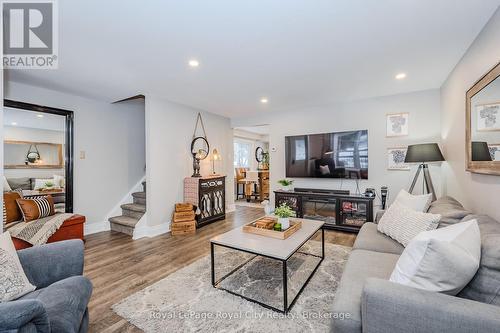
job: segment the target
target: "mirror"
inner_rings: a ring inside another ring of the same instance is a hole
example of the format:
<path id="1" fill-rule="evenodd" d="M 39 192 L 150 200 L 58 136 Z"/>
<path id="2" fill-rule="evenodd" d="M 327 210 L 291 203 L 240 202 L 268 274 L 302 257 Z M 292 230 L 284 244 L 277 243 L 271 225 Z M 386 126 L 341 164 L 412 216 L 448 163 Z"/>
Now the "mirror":
<path id="1" fill-rule="evenodd" d="M 489 72 L 480 79 L 466 94 L 466 147 L 467 171 L 484 174 L 500 175 L 500 62 Z"/>
<path id="2" fill-rule="evenodd" d="M 34 168 L 59 169 L 64 167 L 63 162 L 62 145 L 60 144 L 35 142 L 19 141 L 4 141 L 4 169 L 27 169 Z"/>

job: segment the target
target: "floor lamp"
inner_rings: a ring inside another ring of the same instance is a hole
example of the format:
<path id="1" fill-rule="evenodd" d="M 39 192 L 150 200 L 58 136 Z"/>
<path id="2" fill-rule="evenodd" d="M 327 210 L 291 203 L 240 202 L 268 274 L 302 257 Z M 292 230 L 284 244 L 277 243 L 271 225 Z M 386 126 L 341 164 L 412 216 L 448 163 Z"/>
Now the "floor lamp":
<path id="1" fill-rule="evenodd" d="M 420 144 L 412 145 L 408 146 L 407 153 L 405 159 L 405 163 L 419 163 L 419 165 L 411 186 L 408 193 L 412 193 L 421 172 L 422 170 L 424 177 L 423 182 L 427 193 L 432 193 L 433 202 L 437 198 L 435 192 L 434 188 L 429 171 L 427 162 L 436 162 L 445 161 L 443 156 L 437 143 L 431 143 L 427 144 Z"/>

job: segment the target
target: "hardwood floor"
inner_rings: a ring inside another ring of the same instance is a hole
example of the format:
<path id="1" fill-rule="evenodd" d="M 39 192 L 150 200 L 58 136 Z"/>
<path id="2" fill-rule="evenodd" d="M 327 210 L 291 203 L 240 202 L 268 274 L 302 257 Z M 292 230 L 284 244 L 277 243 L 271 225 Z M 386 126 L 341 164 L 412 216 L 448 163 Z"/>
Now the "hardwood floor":
<path id="1" fill-rule="evenodd" d="M 126 297 L 167 276 L 173 272 L 188 265 L 209 253 L 209 239 L 216 235 L 227 231 L 264 215 L 263 209 L 247 207 L 238 207 L 237 211 L 228 214 L 225 220 L 213 223 L 198 230 L 196 234 L 191 236 L 173 237 L 169 235 L 141 239 L 133 241 L 130 236 L 111 231 L 103 232 L 87 236 L 85 247 L 85 275 L 91 279 L 94 287 L 93 294 L 89 305 L 90 317 L 90 332 L 142 332 L 113 312 L 111 306 Z M 325 234 L 325 241 L 346 246 L 352 246 L 356 234 L 328 231 Z"/>

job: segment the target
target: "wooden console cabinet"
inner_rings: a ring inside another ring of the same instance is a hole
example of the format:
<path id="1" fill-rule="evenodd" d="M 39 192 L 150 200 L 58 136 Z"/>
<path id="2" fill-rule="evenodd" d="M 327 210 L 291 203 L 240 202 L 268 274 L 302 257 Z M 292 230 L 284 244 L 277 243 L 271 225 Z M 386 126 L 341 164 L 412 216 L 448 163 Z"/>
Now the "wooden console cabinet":
<path id="1" fill-rule="evenodd" d="M 346 191 L 315 189 L 297 188 L 293 191 L 274 191 L 275 195 L 275 202 L 276 208 L 284 202 L 296 212 L 297 217 L 311 219 L 320 220 L 325 222 L 325 228 L 353 232 L 358 232 L 360 228 L 364 223 L 373 221 L 373 204 L 374 198 L 367 197 L 360 195 L 351 195 Z"/>
<path id="2" fill-rule="evenodd" d="M 200 227 L 215 221 L 220 220 L 225 218 L 225 176 L 211 176 L 209 177 L 201 177 L 197 178 L 193 177 L 186 177 L 184 180 L 184 202 L 193 204 L 199 208 L 200 215 L 197 221 L 197 227 Z"/>

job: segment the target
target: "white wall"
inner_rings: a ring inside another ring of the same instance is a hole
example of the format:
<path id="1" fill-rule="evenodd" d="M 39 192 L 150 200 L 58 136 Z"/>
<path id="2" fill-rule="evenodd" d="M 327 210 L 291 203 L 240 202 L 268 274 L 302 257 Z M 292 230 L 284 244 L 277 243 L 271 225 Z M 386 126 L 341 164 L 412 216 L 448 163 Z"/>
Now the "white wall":
<path id="1" fill-rule="evenodd" d="M 49 143 L 64 144 L 65 137 L 64 136 L 64 132 L 58 131 L 13 126 L 12 126 L 3 126 L 4 134 L 4 140 L 25 141 Z M 64 175 L 64 168 L 46 169 L 39 169 L 33 168 L 31 169 L 5 169 L 4 173 L 7 178 L 18 178 L 22 177 L 39 178 L 51 178 L 55 175 Z M 64 118 L 62 117 L 62 121 L 64 124 Z"/>
<path id="2" fill-rule="evenodd" d="M 410 171 L 387 171 L 387 148 L 402 146 L 415 143 L 440 142 L 440 112 L 439 89 L 370 99 L 342 104 L 304 109 L 246 118 L 233 119 L 232 126 L 248 126 L 265 123 L 270 125 L 270 177 L 272 190 L 279 188 L 277 181 L 285 177 L 285 155 L 284 146 L 284 136 L 342 131 L 367 129 L 369 138 L 369 179 L 360 181 L 360 189 L 362 193 L 368 187 L 373 187 L 379 190 L 381 186 L 385 185 L 389 186 L 391 200 L 400 189 L 404 188 L 408 189 L 415 171 L 415 167 Z M 386 138 L 386 113 L 409 112 L 409 136 L 396 138 Z M 350 189 L 352 194 L 356 189 L 356 184 L 354 180 L 314 179 L 296 178 L 294 187 L 324 188 L 339 189 Z M 431 173 L 438 196 L 441 192 L 440 184 L 441 170 L 439 166 L 430 166 Z"/>
<path id="3" fill-rule="evenodd" d="M 446 174 L 445 183 L 446 192 L 459 200 L 469 209 L 477 213 L 487 214 L 500 221 L 500 211 L 498 205 L 500 194 L 500 177 L 469 173 L 465 171 L 466 164 L 465 157 L 465 93 L 481 77 L 500 61 L 500 9 L 495 13 L 452 72 L 441 88 L 442 130 L 442 138 L 448 163 L 445 167 Z"/>
<path id="4" fill-rule="evenodd" d="M 9 99 L 42 105 L 70 110 L 74 111 L 74 212 L 87 216 L 87 225 L 95 223 L 104 222 L 107 214 L 140 179 L 144 175 L 145 149 L 144 102 L 136 102 L 113 104 L 103 101 L 99 101 L 28 85 L 7 81 L 5 89 L 5 97 Z M 80 151 L 85 151 L 86 159 L 79 159 Z"/>
<path id="5" fill-rule="evenodd" d="M 175 202 L 183 202 L 183 179 L 192 175 L 192 157 L 190 153 L 190 147 L 198 110 L 168 101 L 152 95 L 146 95 L 146 141 L 147 179 L 148 183 L 147 198 L 148 205 L 147 216 L 148 225 L 162 228 L 162 232 L 170 231 L 170 224 Z M 230 119 L 201 111 L 211 151 L 216 148 L 222 156 L 222 160 L 217 167 L 218 173 L 227 175 L 226 184 L 226 206 L 230 208 L 233 201 L 232 185 L 233 179 L 232 162 L 233 164 L 232 133 Z M 211 162 L 208 158 L 202 161 L 201 170 L 202 175 L 207 175 L 211 173 Z"/>

